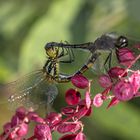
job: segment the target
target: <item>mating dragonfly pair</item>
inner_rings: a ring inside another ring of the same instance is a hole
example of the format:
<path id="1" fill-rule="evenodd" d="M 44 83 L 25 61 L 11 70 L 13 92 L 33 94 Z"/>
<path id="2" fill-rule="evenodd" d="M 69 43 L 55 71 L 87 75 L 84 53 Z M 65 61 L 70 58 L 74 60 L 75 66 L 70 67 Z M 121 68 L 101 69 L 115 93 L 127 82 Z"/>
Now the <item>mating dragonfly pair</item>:
<path id="1" fill-rule="evenodd" d="M 104 63 L 104 65 L 108 64 L 110 68 L 112 53 L 113 50 L 117 51 L 118 48 L 127 47 L 129 42 L 129 40 L 124 36 L 118 36 L 117 34 L 111 33 L 107 33 L 98 38 L 93 42 L 91 42 L 80 44 L 72 44 L 64 43 L 50 42 L 45 45 L 46 54 L 48 59 L 47 60 L 43 68 L 40 70 L 35 71 L 29 74 L 22 77 L 18 80 L 8 84 L 4 86 L 5 91 L 7 100 L 12 104 L 9 105 L 14 105 L 14 107 L 16 107 L 20 105 L 25 105 L 28 107 L 38 108 L 38 105 L 46 103 L 47 105 L 51 104 L 57 95 L 58 91 L 55 85 L 55 82 L 59 83 L 64 82 L 69 82 L 72 77 L 77 74 L 82 74 L 94 65 L 95 61 L 98 59 L 101 54 L 100 51 L 106 51 L 110 52 Z M 69 75 L 63 74 L 59 72 L 59 63 L 70 63 L 74 61 L 74 55 L 72 49 L 81 49 L 89 51 L 91 55 L 88 60 L 78 71 L 71 75 Z M 61 61 L 61 57 L 62 58 L 66 56 L 70 57 L 69 58 L 69 60 L 65 61 Z"/>

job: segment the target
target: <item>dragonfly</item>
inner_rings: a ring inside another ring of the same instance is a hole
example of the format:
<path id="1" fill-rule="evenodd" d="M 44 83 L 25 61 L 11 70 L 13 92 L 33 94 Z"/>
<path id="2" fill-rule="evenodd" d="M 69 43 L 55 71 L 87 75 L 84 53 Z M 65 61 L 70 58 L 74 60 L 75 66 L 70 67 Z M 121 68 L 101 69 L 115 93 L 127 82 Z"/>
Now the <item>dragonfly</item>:
<path id="1" fill-rule="evenodd" d="M 10 83 L 6 84 L 0 88 L 1 93 L 4 93 L 3 99 L 4 97 L 4 103 L 8 101 L 11 110 L 15 109 L 19 106 L 23 106 L 27 108 L 31 108 L 35 110 L 37 110 L 41 104 L 42 105 L 50 106 L 50 104 L 52 104 L 58 93 L 58 89 L 57 88 L 56 83 L 60 83 L 67 82 L 68 80 L 67 76 L 64 74 L 60 74 L 59 71 L 59 63 L 69 63 L 69 60 L 61 60 L 63 57 L 68 56 L 71 62 L 73 61 L 74 57 L 72 50 L 71 50 L 68 48 L 60 48 L 56 46 L 57 47 L 51 48 L 47 48 L 45 47 L 47 59 L 42 69 L 37 70 L 30 73 L 22 77 L 21 77 L 17 80 Z"/>
<path id="2" fill-rule="evenodd" d="M 79 49 L 86 50 L 90 52 L 91 54 L 86 63 L 77 71 L 73 74 L 71 75 L 65 76 L 65 81 L 69 81 L 71 78 L 72 77 L 77 74 L 82 74 L 86 72 L 89 68 L 94 67 L 94 65 L 97 60 L 101 55 L 103 51 L 108 51 L 109 54 L 108 55 L 104 62 L 104 66 L 106 66 L 106 64 L 110 65 L 108 66 L 110 69 L 111 65 L 112 57 L 114 49 L 117 52 L 118 49 L 121 48 L 126 47 L 131 44 L 130 43 L 128 38 L 122 35 L 119 35 L 113 32 L 109 33 L 107 33 L 102 35 L 99 37 L 93 42 L 89 42 L 81 44 L 70 44 L 54 42 L 50 42 L 46 44 L 45 48 L 54 48 L 56 45 L 58 48 L 62 48 Z"/>
<path id="3" fill-rule="evenodd" d="M 136 55 L 139 55 L 140 46 L 139 48 L 132 47 L 140 44 L 140 42 L 138 39 L 134 39 L 134 38 L 123 35 L 120 35 L 115 32 L 110 32 L 112 33 L 106 33 L 97 38 L 95 41 L 91 42 L 84 43 L 80 44 L 73 44 L 65 43 L 59 42 L 61 43 L 55 42 L 50 42 L 46 44 L 45 48 L 52 48 L 56 46 L 59 48 L 65 48 L 76 49 L 80 49 L 85 50 L 90 52 L 90 56 L 87 60 L 87 62 L 80 67 L 76 72 L 70 75 L 65 76 L 65 81 L 69 81 L 73 76 L 79 74 L 83 74 L 90 68 L 94 68 L 97 61 L 98 60 L 99 60 L 102 54 L 102 52 L 108 52 L 108 54 L 103 63 L 103 67 L 105 68 L 105 72 L 106 71 L 111 68 L 112 60 L 112 56 L 114 55 L 114 51 L 117 59 L 117 51 L 121 48 L 129 48 L 134 51 Z M 133 65 L 132 69 L 139 69 L 140 61 L 139 59 L 136 64 L 135 62 L 135 65 Z M 108 68 L 105 66 L 108 65 Z"/>
<path id="4" fill-rule="evenodd" d="M 56 97 L 58 93 L 58 90 L 56 86 L 56 83 L 64 83 L 69 82 L 74 75 L 80 74 L 84 74 L 89 68 L 94 67 L 95 62 L 98 60 L 101 55 L 102 50 L 103 51 L 108 51 L 109 53 L 104 63 L 104 65 L 109 64 L 109 68 L 110 67 L 112 59 L 112 53 L 114 50 L 116 51 L 120 48 L 131 46 L 131 42 L 127 37 L 113 33 L 106 33 L 97 38 L 94 42 L 89 42 L 81 44 L 69 44 L 68 42 L 62 43 L 64 42 L 48 42 L 45 46 L 45 47 L 47 58 L 46 62 L 42 69 L 32 72 L 29 74 L 22 77 L 18 80 L 8 84 L 5 86 L 6 88 L 8 100 L 11 104 L 12 105 L 13 103 L 17 105 L 20 104 L 31 106 L 35 106 L 34 108 L 39 105 L 44 103 L 48 105 L 52 103 Z M 59 64 L 62 63 L 71 63 L 73 62 L 75 57 L 72 49 L 80 49 L 89 51 L 91 54 L 86 63 L 82 65 L 82 67 L 72 74 L 68 75 L 66 74 L 60 73 L 59 68 Z M 62 58 L 66 56 L 68 56 L 68 60 L 63 60 Z"/>

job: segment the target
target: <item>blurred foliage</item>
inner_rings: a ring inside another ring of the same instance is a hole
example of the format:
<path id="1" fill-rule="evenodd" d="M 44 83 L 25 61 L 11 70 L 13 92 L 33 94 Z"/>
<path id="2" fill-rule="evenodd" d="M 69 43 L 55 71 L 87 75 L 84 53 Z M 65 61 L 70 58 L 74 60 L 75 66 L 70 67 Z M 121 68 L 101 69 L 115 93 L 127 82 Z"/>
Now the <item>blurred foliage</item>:
<path id="1" fill-rule="evenodd" d="M 56 42 L 67 41 L 70 43 L 81 43 L 91 41 L 93 41 L 102 34 L 106 32 L 110 32 L 114 31 L 134 37 L 139 38 L 140 34 L 140 21 L 139 10 L 140 0 L 76 0 L 55 0 L 51 1 L 47 0 L 26 0 L 22 1 L 18 0 L 1 0 L 0 3 L 0 81 L 2 85 L 5 82 L 10 81 L 33 70 L 35 70 L 42 67 L 46 58 L 44 48 L 45 42 L 58 41 Z M 106 111 L 106 104 L 101 108 L 92 110 L 94 115 L 84 120 L 85 124 L 85 132 L 89 140 L 95 139 L 102 140 L 139 140 L 140 136 L 138 132 L 140 128 L 139 124 L 140 122 L 140 115 L 139 104 L 140 98 L 129 103 L 122 103 Z M 74 64 L 62 64 L 59 69 L 66 73 L 71 73 L 78 69 L 86 60 L 88 56 L 88 53 L 80 51 L 75 52 L 76 58 Z M 58 111 L 64 104 L 64 93 L 66 89 L 72 85 L 70 84 L 58 84 L 60 93 L 54 103 L 54 109 Z M 12 114 L 6 107 L 5 105 L 1 105 L 0 108 L 1 115 L 0 116 L 0 126 L 9 120 Z M 98 76 L 90 70 L 85 74 L 94 79 L 93 89 L 95 93 L 99 92 L 101 90 L 97 83 Z M 58 139 L 58 134 L 54 134 L 55 139 Z"/>

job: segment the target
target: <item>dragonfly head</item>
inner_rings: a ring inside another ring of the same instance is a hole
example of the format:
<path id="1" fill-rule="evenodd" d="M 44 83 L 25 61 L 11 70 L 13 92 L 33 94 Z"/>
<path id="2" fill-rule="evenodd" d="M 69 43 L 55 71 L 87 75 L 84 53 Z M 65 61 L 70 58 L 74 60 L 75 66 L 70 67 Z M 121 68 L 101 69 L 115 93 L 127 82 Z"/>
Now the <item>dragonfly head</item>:
<path id="1" fill-rule="evenodd" d="M 125 36 L 119 35 L 118 35 L 115 33 L 109 33 L 106 35 L 112 39 L 114 43 L 117 48 L 122 48 L 127 46 L 128 44 L 128 40 Z"/>
<path id="2" fill-rule="evenodd" d="M 56 58 L 58 55 L 59 51 L 58 47 L 55 47 L 53 43 L 54 42 L 49 42 L 51 43 L 47 43 L 45 46 L 46 53 L 49 57 L 54 58 Z"/>
<path id="3" fill-rule="evenodd" d="M 116 44 L 115 45 L 119 48 L 126 47 L 128 44 L 128 39 L 124 36 L 119 36 L 117 40 L 116 39 Z"/>

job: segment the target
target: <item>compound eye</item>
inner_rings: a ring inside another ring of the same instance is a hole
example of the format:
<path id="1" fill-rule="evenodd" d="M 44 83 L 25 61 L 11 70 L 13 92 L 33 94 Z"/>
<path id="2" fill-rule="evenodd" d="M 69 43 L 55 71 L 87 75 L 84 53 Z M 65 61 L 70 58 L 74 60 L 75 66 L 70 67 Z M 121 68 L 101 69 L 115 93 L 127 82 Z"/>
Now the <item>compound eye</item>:
<path id="1" fill-rule="evenodd" d="M 44 50 L 47 50 L 51 48 L 52 46 L 52 42 L 48 43 L 47 43 L 44 48 L 46 49 Z"/>
<path id="2" fill-rule="evenodd" d="M 122 36 L 120 36 L 117 41 L 116 44 L 117 47 L 119 48 L 126 47 L 128 44 L 128 39 L 126 37 Z"/>

